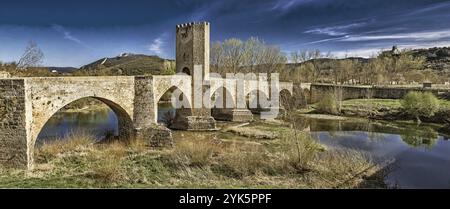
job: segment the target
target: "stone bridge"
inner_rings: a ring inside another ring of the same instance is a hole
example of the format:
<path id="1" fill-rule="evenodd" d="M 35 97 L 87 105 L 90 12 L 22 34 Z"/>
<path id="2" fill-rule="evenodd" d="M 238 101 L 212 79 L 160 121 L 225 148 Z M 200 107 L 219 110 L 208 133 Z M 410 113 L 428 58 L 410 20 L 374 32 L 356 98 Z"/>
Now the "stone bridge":
<path id="1" fill-rule="evenodd" d="M 127 76 L 83 77 L 42 77 L 20 78 L 6 78 L 0 79 L 0 164 L 13 167 L 24 168 L 32 168 L 35 143 L 40 132 L 46 123 L 58 110 L 75 101 L 85 98 L 95 98 L 110 107 L 117 117 L 119 134 L 120 138 L 128 138 L 145 135 L 154 128 L 157 123 L 158 103 L 166 92 L 171 92 L 174 88 L 179 90 L 188 106 L 181 110 L 177 109 L 174 128 L 188 130 L 216 130 L 215 120 L 249 121 L 254 118 L 248 107 L 248 103 L 254 100 L 259 105 L 257 98 L 263 96 L 267 98 L 271 97 L 270 87 L 257 80 L 250 80 L 228 79 L 213 77 L 209 77 L 209 23 L 190 23 L 177 26 L 177 72 L 184 74 L 166 76 Z M 298 105 L 302 105 L 306 103 L 302 87 L 288 82 L 280 82 L 277 90 L 280 92 L 279 97 L 286 97 Z M 208 93 L 213 102 L 219 97 L 233 101 L 234 107 L 216 108 L 195 107 L 194 103 L 199 101 L 194 95 L 195 90 Z M 194 78 L 195 72 L 203 74 L 200 88 L 196 87 Z M 245 106 L 239 106 L 239 101 L 244 101 Z M 219 89 L 224 90 L 222 95 L 217 93 Z M 197 68 L 201 71 L 190 71 Z"/>
<path id="2" fill-rule="evenodd" d="M 182 75 L 173 76 L 139 76 L 77 77 L 44 77 L 0 79 L 0 163 L 16 166 L 26 166 L 31 167 L 33 162 L 33 152 L 36 140 L 41 130 L 49 119 L 59 110 L 65 106 L 75 101 L 86 98 L 95 98 L 108 105 L 118 118 L 119 137 L 126 138 L 132 136 L 139 130 L 150 128 L 157 123 L 157 106 L 162 96 L 174 86 L 186 95 L 191 95 L 192 91 L 190 81 L 192 76 Z M 224 79 L 220 81 L 211 80 L 211 98 L 219 88 L 225 88 L 233 101 L 238 101 L 236 85 L 236 80 Z M 252 114 L 245 108 L 239 109 L 235 107 L 228 112 L 224 111 L 215 119 L 241 121 L 252 120 Z M 262 94 L 269 95 L 269 89 L 259 91 L 256 86 L 249 84 L 257 81 L 246 81 L 245 87 L 246 91 L 241 100 L 245 100 L 253 91 L 258 91 Z M 287 83 L 280 82 L 280 90 L 292 94 L 292 83 Z M 187 97 L 190 108 L 192 106 L 191 97 Z M 202 126 L 195 129 L 202 130 Z M 211 129 L 209 125 L 205 129 Z M 173 84 L 174 80 L 179 82 Z"/>

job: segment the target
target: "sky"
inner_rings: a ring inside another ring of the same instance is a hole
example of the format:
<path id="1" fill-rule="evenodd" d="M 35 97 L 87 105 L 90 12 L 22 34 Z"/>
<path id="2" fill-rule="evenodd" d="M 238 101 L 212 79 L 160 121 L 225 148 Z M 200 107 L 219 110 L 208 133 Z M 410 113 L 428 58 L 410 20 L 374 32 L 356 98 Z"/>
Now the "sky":
<path id="1" fill-rule="evenodd" d="M 164 58 L 173 59 L 175 55 L 175 29 L 177 24 L 198 21 L 208 21 L 211 25 L 211 41 L 222 41 L 229 38 L 247 39 L 251 37 L 257 37 L 270 44 L 279 46 L 284 53 L 288 54 L 293 51 L 318 49 L 324 52 L 330 52 L 336 57 L 355 56 L 368 57 L 383 49 L 390 49 L 394 44 L 402 48 L 427 48 L 437 46 L 450 46 L 450 1 L 430 0 L 151 0 L 88 0 L 67 1 L 45 0 L 34 1 L 16 0 L 1 0 L 0 5 L 0 61 L 7 62 L 18 61 L 29 41 L 35 41 L 44 53 L 45 57 L 43 66 L 67 66 L 78 67 L 104 57 L 113 57 L 125 52 L 153 55 L 157 55 Z"/>

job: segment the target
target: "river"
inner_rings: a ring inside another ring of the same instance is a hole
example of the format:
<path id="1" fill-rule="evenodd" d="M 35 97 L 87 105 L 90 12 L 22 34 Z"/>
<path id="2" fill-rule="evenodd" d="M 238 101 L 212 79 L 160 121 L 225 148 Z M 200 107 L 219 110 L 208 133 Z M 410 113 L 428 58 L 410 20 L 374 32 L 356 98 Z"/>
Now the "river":
<path id="1" fill-rule="evenodd" d="M 302 129 L 309 129 L 312 137 L 328 147 L 334 149 L 344 148 L 357 150 L 368 154 L 377 162 L 394 161 L 389 167 L 389 172 L 385 180 L 390 187 L 401 188 L 450 188 L 450 141 L 436 131 L 434 126 L 423 124 L 419 126 L 409 123 L 402 123 L 371 121 L 358 119 L 342 120 L 331 120 L 304 118 L 300 118 Z M 117 118 L 113 112 L 106 110 L 87 113 L 58 113 L 48 121 L 38 137 L 38 143 L 47 140 L 52 140 L 56 138 L 63 138 L 70 133 L 80 131 L 94 133 L 99 139 L 110 133 L 117 134 Z M 161 108 L 158 115 L 163 115 L 169 108 Z"/>

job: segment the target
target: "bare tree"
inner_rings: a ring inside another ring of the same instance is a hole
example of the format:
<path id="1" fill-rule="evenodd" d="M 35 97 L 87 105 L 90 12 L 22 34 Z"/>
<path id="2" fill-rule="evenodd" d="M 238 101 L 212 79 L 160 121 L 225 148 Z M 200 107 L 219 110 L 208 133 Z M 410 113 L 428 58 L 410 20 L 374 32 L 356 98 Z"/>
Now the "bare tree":
<path id="1" fill-rule="evenodd" d="M 34 41 L 30 41 L 27 46 L 24 53 L 19 60 L 17 67 L 20 69 L 26 69 L 30 67 L 38 67 L 43 62 L 44 56 L 43 52 L 41 50 L 38 46 Z"/>
<path id="2" fill-rule="evenodd" d="M 304 50 L 291 53 L 291 61 L 295 63 L 300 64 L 296 69 L 297 75 L 299 81 L 304 79 L 299 78 L 306 74 L 309 76 L 308 81 L 313 82 L 317 82 L 319 78 L 322 74 L 324 70 L 329 70 L 331 66 L 329 62 L 324 62 L 323 58 L 324 59 L 331 58 L 334 56 L 329 52 L 325 54 L 316 48 L 315 50 Z"/>
<path id="3" fill-rule="evenodd" d="M 230 72 L 232 73 L 260 72 L 270 73 L 282 71 L 287 60 L 285 56 L 277 46 L 268 45 L 258 38 L 253 37 L 245 41 L 242 41 L 238 39 L 229 39 L 222 42 L 216 42 L 211 47 L 211 68 L 213 72 L 222 73 L 222 74 Z"/>
<path id="4" fill-rule="evenodd" d="M 212 72 L 220 73 L 224 73 L 225 72 L 221 72 L 223 64 L 224 58 L 224 56 L 222 44 L 221 42 L 215 42 L 211 45 L 210 56 L 210 63 Z"/>
<path id="5" fill-rule="evenodd" d="M 223 64 L 227 72 L 236 73 L 240 71 L 240 67 L 242 67 L 244 62 L 244 44 L 241 40 L 232 38 L 234 39 L 229 39 L 225 41 L 222 45 L 224 56 Z"/>

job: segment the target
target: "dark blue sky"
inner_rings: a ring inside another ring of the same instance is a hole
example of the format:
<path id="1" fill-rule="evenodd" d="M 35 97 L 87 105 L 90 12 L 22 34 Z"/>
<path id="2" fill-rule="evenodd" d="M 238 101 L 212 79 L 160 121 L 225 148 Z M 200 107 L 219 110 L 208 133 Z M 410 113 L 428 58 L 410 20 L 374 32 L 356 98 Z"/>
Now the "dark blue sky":
<path id="1" fill-rule="evenodd" d="M 379 50 L 389 48 L 395 44 L 403 48 L 413 48 L 439 46 L 450 46 L 450 1 L 428 0 L 156 0 L 152 1 L 126 0 L 93 0 L 61 1 L 43 0 L 35 1 L 13 0 L 3 0 L 0 4 L 0 61 L 13 61 L 19 58 L 29 40 L 37 42 L 45 54 L 45 65 L 64 66 L 79 66 L 104 57 L 115 56 L 123 52 L 154 54 L 167 58 L 174 58 L 175 24 L 195 21 L 211 21 L 211 40 L 216 41 L 234 37 L 244 39 L 254 36 L 264 39 L 267 43 L 279 45 L 284 52 L 303 49 L 319 49 L 323 51 L 330 51 L 339 57 L 347 56 L 369 56 Z"/>

